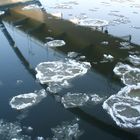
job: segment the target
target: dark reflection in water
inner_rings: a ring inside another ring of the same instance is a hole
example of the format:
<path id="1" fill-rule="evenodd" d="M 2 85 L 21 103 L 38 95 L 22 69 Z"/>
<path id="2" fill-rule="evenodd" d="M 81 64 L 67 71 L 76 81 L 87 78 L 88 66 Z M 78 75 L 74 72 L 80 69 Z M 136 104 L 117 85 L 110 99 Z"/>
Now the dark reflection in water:
<path id="1" fill-rule="evenodd" d="M 34 106 L 27 111 L 19 112 L 12 110 L 9 105 L 9 101 L 13 96 L 24 93 L 33 92 L 34 90 L 43 88 L 46 89 L 47 85 L 42 85 L 36 82 L 35 75 L 36 73 L 34 69 L 38 63 L 45 61 L 62 60 L 66 57 L 68 52 L 73 51 L 85 56 L 87 58 L 83 61 L 89 61 L 92 65 L 92 70 L 82 77 L 76 78 L 71 81 L 72 86 L 71 88 L 62 90 L 59 95 L 65 94 L 67 91 L 76 92 L 94 93 L 104 96 L 109 96 L 116 93 L 122 86 L 120 82 L 115 79 L 112 69 L 118 61 L 125 61 L 125 59 L 128 55 L 128 50 L 119 50 L 119 44 L 122 40 L 102 33 L 97 31 L 94 32 L 87 28 L 78 27 L 66 21 L 56 19 L 39 11 L 34 11 L 24 12 L 20 9 L 14 9 L 8 12 L 1 23 L 2 27 L 0 34 L 0 38 L 2 46 L 0 53 L 1 59 L 0 64 L 2 67 L 0 74 L 0 79 L 4 84 L 4 86 L 0 86 L 1 100 L 0 105 L 3 109 L 0 113 L 0 118 L 12 121 L 20 121 L 23 126 L 30 126 L 34 129 L 31 135 L 34 138 L 38 136 L 51 137 L 51 128 L 53 128 L 64 121 L 72 120 L 76 117 L 81 118 L 80 127 L 86 132 L 79 139 L 110 139 L 114 140 L 121 139 L 136 139 L 136 136 L 130 132 L 128 132 L 117 127 L 114 123 L 103 110 L 100 104 L 93 107 L 88 107 L 69 109 L 66 110 L 60 103 L 55 100 L 55 95 L 49 94 L 42 102 L 35 106 Z M 46 43 L 45 37 L 52 37 L 56 39 L 62 39 L 66 42 L 66 46 L 54 49 L 49 48 L 45 48 L 44 43 Z M 113 62 L 101 63 L 104 53 L 110 54 L 116 58 Z M 108 48 L 101 44 L 102 41 L 108 41 L 109 43 Z M 23 82 L 20 86 L 16 86 L 16 80 L 22 80 Z M 131 51 L 139 50 L 136 45 L 131 44 L 135 46 Z M 34 19 L 38 13 L 39 19 Z M 96 64 L 92 62 L 98 62 Z"/>

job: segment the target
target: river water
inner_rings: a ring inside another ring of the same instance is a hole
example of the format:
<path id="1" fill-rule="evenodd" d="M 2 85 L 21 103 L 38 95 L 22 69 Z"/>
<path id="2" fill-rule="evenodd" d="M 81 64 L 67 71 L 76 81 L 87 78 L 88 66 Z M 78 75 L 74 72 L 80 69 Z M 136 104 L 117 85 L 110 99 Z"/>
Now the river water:
<path id="1" fill-rule="evenodd" d="M 0 123 L 0 140 L 42 140 L 46 139 L 57 140 L 73 140 L 77 139 L 82 140 L 97 140 L 108 139 L 112 140 L 129 139 L 139 139 L 140 115 L 140 65 L 140 56 L 139 47 L 134 44 L 130 44 L 117 38 L 108 37 L 109 34 L 101 36 L 103 39 L 97 41 L 98 43 L 87 46 L 85 42 L 89 39 L 90 43 L 94 43 L 92 40 L 93 35 L 91 28 L 85 29 L 74 24 L 70 24 L 62 20 L 59 24 L 59 19 L 53 19 L 49 15 L 47 20 L 54 24 L 50 30 L 51 25 L 47 24 L 47 32 L 45 32 L 46 27 L 41 30 L 36 30 L 30 34 L 27 30 L 37 23 L 31 19 L 25 23 L 21 23 L 18 25 L 11 24 L 18 19 L 10 15 L 3 15 L 2 20 L 0 34 Z M 140 27 L 139 22 L 140 6 L 140 2 L 136 0 L 122 0 L 92 1 L 87 2 L 82 0 L 70 1 L 58 0 L 50 1 L 40 0 L 47 11 L 55 15 L 61 15 L 61 18 L 69 20 L 74 18 L 79 19 L 99 19 L 99 21 L 107 21 L 108 25 L 103 27 L 111 34 L 120 37 L 128 35 L 132 35 L 132 43 L 140 44 L 139 39 Z M 57 23 L 63 31 L 63 28 L 70 27 L 67 32 L 59 35 L 54 35 L 57 31 Z M 27 7 L 23 11 L 34 11 L 34 8 Z M 119 49 L 111 48 L 117 46 L 121 47 Z M 39 19 L 39 13 L 35 16 Z M 85 36 L 91 34 L 91 38 Z M 120 42 L 116 46 L 116 40 Z M 20 9 L 18 15 L 21 15 Z M 77 38 L 82 38 L 82 41 Z M 31 14 L 27 13 L 26 16 Z M 100 36 L 100 33 L 96 34 Z"/>

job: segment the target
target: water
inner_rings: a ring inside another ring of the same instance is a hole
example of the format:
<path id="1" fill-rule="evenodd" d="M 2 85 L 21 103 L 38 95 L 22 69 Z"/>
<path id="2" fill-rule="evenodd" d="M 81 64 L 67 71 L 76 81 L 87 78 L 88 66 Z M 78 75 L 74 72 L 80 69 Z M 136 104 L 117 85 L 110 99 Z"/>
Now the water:
<path id="1" fill-rule="evenodd" d="M 73 0 L 75 1 L 69 0 L 68 1 L 62 0 L 52 0 L 54 1 L 48 0 L 47 2 L 44 0 L 40 0 L 43 4 L 49 13 L 62 13 L 64 19 L 70 20 L 76 17 L 77 18 L 84 19 L 86 20 L 87 18 L 94 19 L 98 19 L 105 20 L 109 22 L 109 26 L 107 26 L 107 28 L 110 34 L 114 34 L 113 35 L 122 37 L 123 36 L 132 35 L 132 42 L 134 42 L 140 44 L 139 37 L 140 31 L 140 27 L 139 23 L 140 21 L 139 17 L 140 11 L 140 1 L 138 0 L 122 0 L 118 1 L 114 0 L 107 0 L 105 1 L 101 0 L 95 1 L 97 0 L 91 0 L 87 2 L 88 1 L 80 0 Z"/>
<path id="2" fill-rule="evenodd" d="M 33 6 L 31 10 L 25 9 L 21 11 L 22 7 L 18 9 L 15 8 L 17 17 L 13 17 L 14 10 L 8 15 L 3 16 L 3 22 L 7 30 L 3 26 L 0 32 L 0 85 L 0 128 L 4 130 L 0 132 L 1 140 L 18 139 L 41 139 L 46 138 L 63 140 L 62 139 L 68 140 L 75 139 L 85 140 L 96 139 L 94 140 L 107 139 L 115 140 L 124 139 L 136 139 L 139 135 L 139 127 L 135 129 L 124 128 L 118 125 L 102 107 L 104 100 L 109 99 L 105 103 L 111 102 L 110 108 L 114 106 L 114 102 L 116 101 L 118 106 L 117 111 L 123 116 L 128 115 L 127 110 L 131 112 L 129 116 L 130 118 L 136 116 L 138 112 L 136 112 L 131 108 L 127 109 L 125 104 L 121 106 L 118 98 L 111 100 L 112 95 L 118 97 L 119 92 L 124 86 L 124 92 L 129 89 L 123 83 L 122 76 L 127 82 L 127 75 L 130 81 L 136 78 L 139 74 L 139 70 L 137 70 L 138 73 L 134 74 L 133 70 L 138 69 L 140 65 L 135 65 L 135 57 L 131 57 L 133 61 L 128 60 L 130 53 L 135 55 L 140 52 L 138 46 L 134 44 L 129 44 L 117 38 L 113 38 L 105 34 L 101 34 L 88 28 L 79 27 L 66 21 L 55 19 L 49 15 L 43 14 L 39 9 L 35 10 Z M 89 16 L 91 11 L 98 11 L 98 15 L 103 9 L 102 7 L 109 7 L 108 12 L 111 8 L 116 12 L 114 7 L 108 5 L 115 3 L 118 5 L 128 4 L 128 7 L 133 5 L 135 10 L 139 9 L 138 4 L 134 5 L 134 1 L 125 1 L 122 3 L 112 1 L 108 3 L 104 3 L 99 0 L 94 8 L 92 2 L 86 3 L 84 1 L 77 1 L 66 4 L 65 9 L 60 6 L 61 12 L 65 11 L 64 18 L 69 19 L 71 13 L 73 17 L 81 13 L 78 8 L 85 9 L 85 4 L 88 5 L 87 11 L 83 10 L 90 19 L 95 17 Z M 122 97 L 126 98 L 120 102 L 126 101 L 134 106 L 139 105 L 139 86 L 136 79 L 135 85 L 137 90 L 131 91 L 134 93 L 134 97 Z M 42 62 L 46 62 L 47 67 L 40 70 L 46 75 L 40 78 L 44 78 L 46 82 L 41 82 L 42 79 L 36 79 L 36 75 L 38 71 L 34 71 L 40 63 L 44 66 Z M 25 95 L 35 93 L 43 89 L 47 90 L 45 96 L 41 95 L 37 97 L 31 98 L 21 97 Z M 49 47 L 45 44 L 53 40 L 61 40 L 59 47 Z M 121 62 L 123 68 L 122 71 L 118 68 L 120 75 L 116 76 L 112 69 L 118 66 L 117 62 Z M 31 101 L 33 103 L 28 107 L 20 109 L 22 110 L 17 110 L 15 106 L 22 104 L 26 105 Z M 47 7 L 49 12 L 57 12 L 55 8 L 49 8 L 56 4 L 49 1 Z M 113 29 L 120 33 L 118 30 L 118 26 L 123 26 L 123 25 L 109 26 L 107 28 L 110 34 Z M 11 24 L 20 19 L 25 19 L 25 17 L 30 18 L 14 26 Z M 134 48 L 120 49 L 122 44 L 132 45 Z M 10 107 L 12 99 L 18 99 L 14 103 L 14 108 Z M 109 21 L 106 16 L 100 15 L 98 18 Z M 137 41 L 137 36 L 133 35 L 133 42 Z M 134 125 L 138 126 L 139 120 L 133 123 Z M 43 22 L 46 21 L 46 25 L 39 24 Z M 56 2 L 59 3 L 65 2 L 57 0 Z M 124 25 L 128 29 L 128 23 Z M 39 98 L 39 101 L 35 102 L 33 101 Z M 125 30 L 120 32 L 126 34 Z M 14 44 L 10 38 L 11 36 L 15 44 Z M 114 31 L 112 35 L 117 35 Z M 129 82 L 130 86 L 134 82 Z M 128 76 L 127 73 L 132 71 Z M 69 53 L 73 51 L 73 55 Z M 82 97 L 78 100 L 78 96 Z M 134 99 L 136 95 L 138 99 Z M 122 110 L 122 114 L 118 111 Z M 12 131 L 11 127 L 15 128 Z M 121 7 L 120 9 L 119 9 L 122 14 Z M 93 38 L 96 38 L 94 42 Z M 52 80 L 46 80 L 47 78 Z M 132 103 L 136 100 L 136 103 Z M 73 7 L 68 7 L 69 5 Z"/>

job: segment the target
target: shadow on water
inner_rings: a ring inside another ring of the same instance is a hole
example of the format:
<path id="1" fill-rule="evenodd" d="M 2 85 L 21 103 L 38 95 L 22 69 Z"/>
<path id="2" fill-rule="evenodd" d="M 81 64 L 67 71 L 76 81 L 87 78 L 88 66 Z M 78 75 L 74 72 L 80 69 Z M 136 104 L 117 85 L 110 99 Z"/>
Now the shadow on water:
<path id="1" fill-rule="evenodd" d="M 128 132 L 124 130 L 119 128 L 119 127 L 112 125 L 109 124 L 101 120 L 96 117 L 93 116 L 79 108 L 75 108 L 71 109 L 68 109 L 68 111 L 72 112 L 74 114 L 91 125 L 95 126 L 104 131 L 117 137 L 119 137 L 125 139 L 130 139 L 132 140 L 137 139 L 137 136 L 130 132 Z M 4 34 L 7 40 L 17 56 L 25 67 L 28 72 L 32 75 L 34 79 L 36 79 L 35 77 L 36 73 L 35 71 L 30 64 L 27 59 L 23 56 L 22 52 L 17 48 L 19 47 L 15 45 L 15 41 L 13 39 L 10 34 L 5 27 L 5 26 L 1 20 L 0 23 L 1 24 L 3 28 L 2 31 Z M 47 85 L 39 84 L 45 89 L 46 89 Z M 55 97 L 51 94 L 51 95 L 53 98 Z"/>
<path id="2" fill-rule="evenodd" d="M 44 44 L 46 43 L 46 37 L 52 37 L 56 39 L 62 39 L 66 42 L 66 46 L 62 47 L 56 48 L 57 51 L 60 51 L 66 54 L 71 51 L 76 52 L 82 55 L 86 56 L 86 60 L 91 63 L 94 68 L 95 69 L 102 74 L 106 76 L 113 76 L 113 71 L 112 71 L 117 62 L 126 62 L 126 59 L 129 55 L 129 51 L 135 52 L 136 51 L 140 51 L 140 47 L 135 44 L 131 43 L 129 44 L 133 46 L 133 48 L 128 50 L 126 49 L 120 49 L 120 42 L 124 42 L 124 40 L 120 38 L 115 37 L 109 34 L 103 33 L 101 31 L 95 30 L 85 27 L 77 26 L 70 22 L 62 19 L 59 19 L 50 15 L 45 12 L 38 9 L 24 10 L 23 11 L 22 7 L 19 7 L 8 10 L 7 12 L 3 17 L 4 22 L 11 24 L 20 30 L 24 32 L 34 38 L 38 40 Z M 106 63 L 101 63 L 104 54 L 109 54 L 113 56 L 115 61 Z M 105 41 L 109 44 L 105 45 L 101 43 Z M 41 6 L 40 2 L 38 6 Z M 96 64 L 93 63 L 96 62 Z"/>

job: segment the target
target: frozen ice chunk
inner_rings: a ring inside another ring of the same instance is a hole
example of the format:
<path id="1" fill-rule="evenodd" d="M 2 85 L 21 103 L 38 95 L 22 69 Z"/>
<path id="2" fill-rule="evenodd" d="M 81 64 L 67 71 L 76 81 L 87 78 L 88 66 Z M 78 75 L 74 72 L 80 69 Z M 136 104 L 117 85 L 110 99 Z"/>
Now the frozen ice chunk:
<path id="1" fill-rule="evenodd" d="M 34 4 L 30 4 L 30 5 L 23 7 L 22 10 L 28 10 L 35 9 L 39 9 L 40 7 L 39 6 Z"/>
<path id="2" fill-rule="evenodd" d="M 121 89 L 118 93 L 118 95 L 125 97 L 128 97 L 134 100 L 140 101 L 140 84 L 136 85 L 127 86 Z"/>
<path id="3" fill-rule="evenodd" d="M 5 12 L 5 11 L 0 11 L 0 16 L 6 13 Z"/>
<path id="4" fill-rule="evenodd" d="M 5 122 L 4 120 L 0 120 L 0 136 L 1 138 L 0 139 L 5 140 L 31 140 L 31 137 L 27 136 L 28 135 L 23 135 L 21 134 L 22 130 L 22 129 L 19 123 L 15 123 Z"/>
<path id="5" fill-rule="evenodd" d="M 115 58 L 113 56 L 109 54 L 110 55 L 104 54 L 103 56 L 105 60 L 107 60 L 111 61 Z"/>
<path id="6" fill-rule="evenodd" d="M 130 49 L 134 48 L 132 45 L 131 46 L 129 42 L 120 42 L 120 49 Z"/>
<path id="7" fill-rule="evenodd" d="M 113 95 L 107 99 L 103 104 L 103 108 L 106 110 L 107 110 L 108 113 L 116 123 L 119 126 L 125 128 L 139 128 L 140 126 L 140 101 L 135 100 L 132 98 L 122 96 L 118 95 Z"/>
<path id="8" fill-rule="evenodd" d="M 62 3 L 58 4 L 55 4 L 57 5 L 51 8 L 58 9 L 72 9 L 72 6 L 68 4 Z"/>
<path id="9" fill-rule="evenodd" d="M 35 69 L 37 71 L 36 78 L 39 79 L 40 83 L 45 84 L 45 83 L 56 82 L 62 82 L 62 81 L 70 79 L 75 77 L 78 76 L 86 74 L 88 70 L 90 67 L 90 63 L 86 62 L 78 62 L 74 60 L 67 60 L 64 62 L 65 61 L 60 61 L 44 62 L 39 64 Z"/>
<path id="10" fill-rule="evenodd" d="M 104 101 L 104 98 L 103 98 L 96 94 L 92 94 L 88 96 L 90 97 L 90 103 L 95 104 L 96 104 L 100 103 Z"/>
<path id="11" fill-rule="evenodd" d="M 69 93 L 65 94 L 62 98 L 61 101 L 65 108 L 69 108 L 78 107 L 85 105 L 89 99 L 89 96 L 84 93 Z"/>
<path id="12" fill-rule="evenodd" d="M 62 40 L 52 40 L 54 41 L 50 41 L 45 44 L 46 46 L 51 47 L 60 47 L 65 45 L 66 43 Z"/>
<path id="13" fill-rule="evenodd" d="M 47 92 L 46 94 L 45 90 L 41 89 L 43 90 L 37 91 L 36 91 L 33 93 L 29 93 L 18 95 L 14 97 L 10 100 L 10 104 L 11 108 L 13 108 L 17 110 L 21 110 L 32 106 L 40 102 L 41 100 L 47 96 Z"/>
<path id="14" fill-rule="evenodd" d="M 52 132 L 54 136 L 53 137 L 51 140 L 75 140 L 79 138 L 83 133 L 84 132 L 79 129 L 79 125 L 77 120 L 74 120 L 70 122 L 62 122 L 62 124 L 57 126 L 56 127 L 51 129 Z"/>
<path id="15" fill-rule="evenodd" d="M 110 43 L 108 41 L 104 41 L 100 43 L 103 45 L 108 45 Z"/>
<path id="16" fill-rule="evenodd" d="M 51 41 L 55 39 L 52 37 L 45 37 L 45 39 Z"/>
<path id="17" fill-rule="evenodd" d="M 140 56 L 134 55 L 129 55 L 129 56 L 128 60 L 135 66 L 140 66 Z"/>
<path id="18" fill-rule="evenodd" d="M 100 63 L 105 63 L 113 61 L 114 57 L 113 56 L 109 54 L 110 55 L 104 54 L 103 56 L 103 60 L 100 61 Z"/>
<path id="19" fill-rule="evenodd" d="M 126 64 L 120 63 L 121 62 L 117 63 L 117 64 L 113 70 L 116 75 L 121 76 L 122 76 L 125 72 L 133 70 L 132 69 L 132 67 Z"/>
<path id="20" fill-rule="evenodd" d="M 99 27 L 106 26 L 110 23 L 108 21 L 99 19 L 92 19 L 88 18 L 84 19 L 76 18 L 77 17 L 74 18 L 69 20 L 73 23 L 76 24 L 77 24 L 81 26 L 95 27 Z"/>
<path id="21" fill-rule="evenodd" d="M 121 77 L 122 82 L 126 85 L 136 85 L 140 83 L 140 69 L 135 69 L 137 68 L 134 69 L 123 74 L 122 79 Z"/>
<path id="22" fill-rule="evenodd" d="M 35 139 L 38 140 L 46 140 L 42 137 L 39 136 Z"/>
<path id="23" fill-rule="evenodd" d="M 59 18 L 63 18 L 63 14 L 60 12 L 56 12 L 58 13 L 51 13 L 51 15 L 56 17 Z"/>
<path id="24" fill-rule="evenodd" d="M 138 85 L 136 84 L 140 83 L 140 69 L 138 68 L 134 68 L 126 64 L 118 63 L 114 69 L 115 70 L 113 70 L 115 74 L 121 77 L 122 82 L 126 85 Z"/>
<path id="25" fill-rule="evenodd" d="M 70 58 L 75 58 L 79 55 L 78 54 L 77 52 L 68 52 L 68 55 L 66 55 Z"/>
<path id="26" fill-rule="evenodd" d="M 69 85 L 68 81 L 65 80 L 64 82 L 52 82 L 48 84 L 47 90 L 52 93 L 56 93 L 60 92 L 63 88 L 69 88 L 70 87 L 70 83 Z"/>

